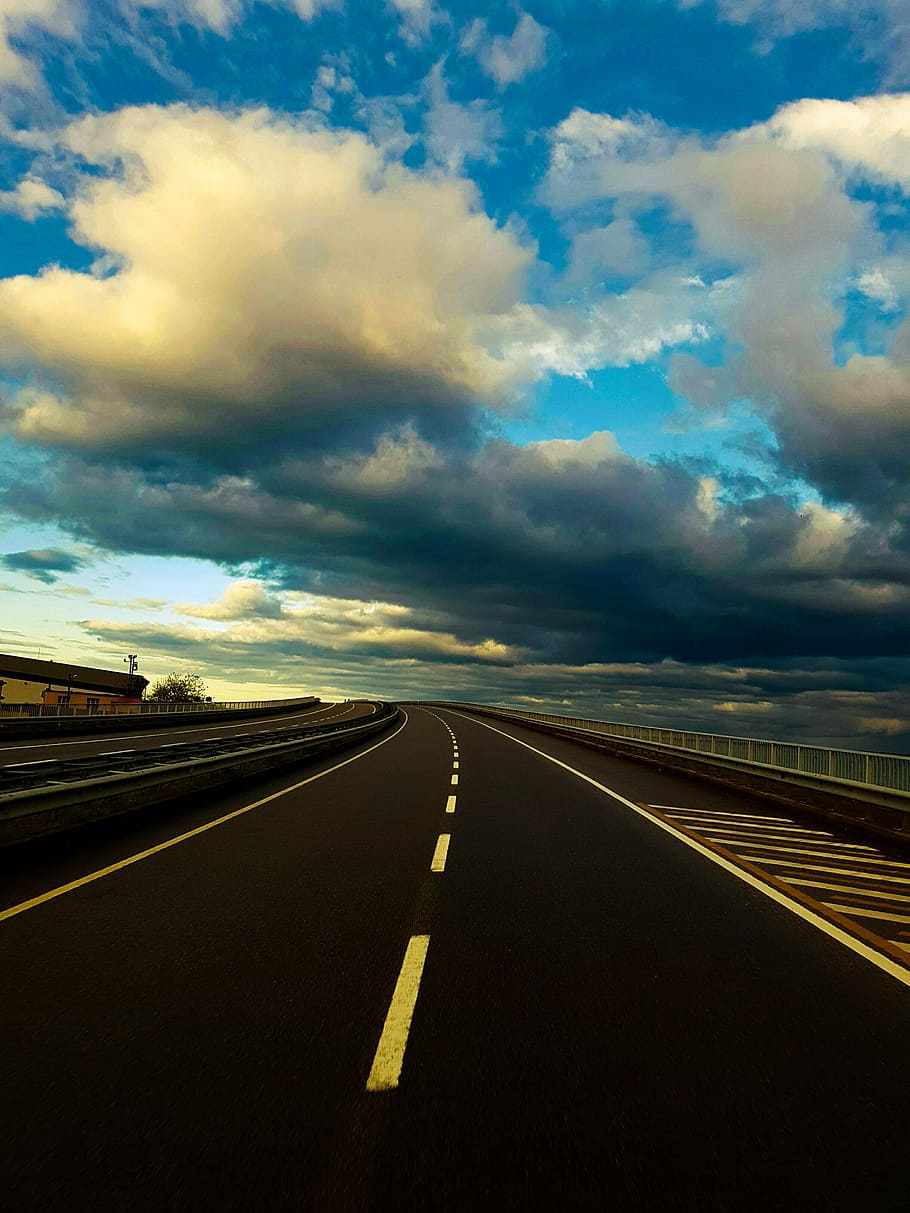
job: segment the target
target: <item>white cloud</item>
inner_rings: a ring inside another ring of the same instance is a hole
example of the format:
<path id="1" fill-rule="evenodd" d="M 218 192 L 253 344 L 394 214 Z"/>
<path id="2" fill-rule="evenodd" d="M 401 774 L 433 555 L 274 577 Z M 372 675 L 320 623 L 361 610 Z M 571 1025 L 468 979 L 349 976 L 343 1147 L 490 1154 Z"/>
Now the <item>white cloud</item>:
<path id="1" fill-rule="evenodd" d="M 33 60 L 14 44 L 23 38 L 28 39 L 41 32 L 65 39 L 73 39 L 80 24 L 81 6 L 73 0 L 0 0 L 0 83 L 23 90 L 34 91 L 41 87 L 41 76 Z"/>
<path id="2" fill-rule="evenodd" d="M 910 93 L 861 97 L 850 101 L 826 99 L 804 99 L 782 107 L 763 127 L 754 128 L 757 133 L 764 131 L 788 148 L 820 150 L 842 163 L 847 170 L 871 179 L 901 186 L 905 192 L 910 192 Z"/>
<path id="3" fill-rule="evenodd" d="M 0 280 L 0 333 L 5 361 L 41 366 L 69 387 L 65 396 L 32 389 L 19 402 L 19 433 L 53 442 L 99 444 L 174 433 L 193 434 L 255 424 L 268 416 L 287 425 L 310 412 L 505 400 L 528 369 L 490 351 L 492 330 L 515 309 L 529 253 L 476 209 L 473 189 L 465 182 L 419 175 L 384 162 L 381 152 L 358 134 L 322 131 L 256 111 L 233 117 L 180 107 L 132 109 L 80 120 L 63 132 L 69 151 L 111 171 L 84 177 L 70 211 L 76 237 L 121 267 L 107 277 L 50 267 L 41 274 Z"/>
<path id="4" fill-rule="evenodd" d="M 417 46 L 430 37 L 433 24 L 440 23 L 447 23 L 448 19 L 447 15 L 436 7 L 432 0 L 387 0 L 388 6 L 400 17 L 399 36 L 411 47 Z"/>
<path id="5" fill-rule="evenodd" d="M 451 173 L 460 173 L 466 159 L 490 163 L 496 160 L 497 145 L 503 130 L 500 113 L 483 100 L 475 99 L 465 104 L 452 101 L 449 96 L 441 62 L 437 62 L 424 82 L 423 93 L 428 102 L 424 119 L 426 132 L 425 141 L 429 156 Z"/>
<path id="6" fill-rule="evenodd" d="M 180 604 L 174 608 L 177 613 L 187 616 L 215 620 L 244 620 L 254 618 L 282 618 L 283 608 L 281 599 L 270 593 L 257 581 L 244 580 L 232 583 L 226 587 L 220 600 L 207 604 Z"/>
<path id="7" fill-rule="evenodd" d="M 486 20 L 479 18 L 474 20 L 463 33 L 461 40 L 462 50 L 475 56 L 484 72 L 494 80 L 500 89 L 520 81 L 533 72 L 543 67 L 546 61 L 547 43 L 550 31 L 527 13 L 519 10 L 516 26 L 511 35 L 490 35 Z"/>
<path id="8" fill-rule="evenodd" d="M 782 37 L 788 37 L 807 31 L 841 27 L 849 31 L 855 46 L 864 58 L 879 60 L 884 64 L 887 82 L 906 82 L 910 77 L 910 29 L 908 25 L 906 0 L 710 0 L 722 18 L 736 24 L 753 23 L 764 40 L 757 45 L 760 52 L 769 49 L 769 42 Z M 709 0 L 677 0 L 681 8 L 690 9 Z"/>
<path id="9" fill-rule="evenodd" d="M 62 209 L 65 205 L 65 200 L 62 195 L 44 182 L 34 178 L 24 178 L 13 190 L 0 192 L 0 211 L 14 212 L 30 222 L 46 213 Z"/>

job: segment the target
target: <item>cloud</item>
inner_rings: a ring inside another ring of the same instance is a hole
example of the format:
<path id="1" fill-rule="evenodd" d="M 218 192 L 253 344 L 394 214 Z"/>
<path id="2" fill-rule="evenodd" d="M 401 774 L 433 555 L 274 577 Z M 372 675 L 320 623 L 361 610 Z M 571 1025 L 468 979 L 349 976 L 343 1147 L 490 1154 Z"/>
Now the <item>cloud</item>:
<path id="1" fill-rule="evenodd" d="M 760 51 L 768 50 L 768 42 L 809 31 L 834 28 L 849 30 L 855 47 L 864 58 L 879 60 L 885 68 L 885 81 L 890 85 L 910 81 L 910 41 L 905 0 L 710 0 L 723 20 L 738 24 L 753 23 L 764 40 L 757 45 Z M 710 2 L 708 0 L 677 0 L 681 8 L 687 9 Z"/>
<path id="2" fill-rule="evenodd" d="M 903 181 L 908 127 L 905 97 L 806 103 L 784 107 L 766 123 L 710 141 L 679 136 L 640 114 L 619 118 L 576 111 L 553 131 L 551 162 L 542 197 L 561 214 L 580 215 L 597 200 L 631 212 L 661 203 L 689 227 L 691 248 L 679 257 L 692 283 L 711 279 L 713 265 L 725 268 L 690 319 L 726 339 L 731 354 L 722 366 L 701 367 L 688 352 L 671 360 L 671 385 L 704 409 L 746 399 L 772 428 L 777 440 L 776 457 L 784 471 L 806 478 L 833 501 L 851 502 L 879 516 L 906 519 L 909 511 L 906 468 L 910 462 L 910 332 L 905 321 L 897 326 L 884 353 L 867 354 L 856 348 L 835 357 L 838 333 L 845 321 L 843 300 L 849 288 L 864 290 L 895 312 L 910 262 L 898 252 L 887 258 L 888 278 L 877 265 L 885 254 L 872 206 L 853 198 L 852 180 Z"/>
<path id="3" fill-rule="evenodd" d="M 543 67 L 546 61 L 547 44 L 551 32 L 527 13 L 519 9 L 516 25 L 511 35 L 490 35 L 486 19 L 476 18 L 462 34 L 461 49 L 474 56 L 485 73 L 502 89 L 523 79 L 531 73 Z"/>
<path id="4" fill-rule="evenodd" d="M 434 66 L 424 82 L 422 91 L 427 102 L 424 118 L 426 147 L 429 157 L 453 174 L 460 173 L 466 160 L 491 163 L 496 161 L 498 143 L 503 134 L 502 118 L 498 110 L 482 99 L 475 99 L 463 104 L 451 100 L 443 73 L 443 64 L 441 60 Z"/>
<path id="5" fill-rule="evenodd" d="M 496 352 L 497 327 L 515 308 L 530 253 L 477 209 L 472 187 L 462 181 L 417 174 L 383 160 L 382 151 L 354 132 L 331 132 L 254 111 L 234 117 L 176 106 L 138 109 L 76 121 L 62 136 L 68 152 L 106 171 L 84 175 L 70 211 L 76 238 L 97 249 L 110 273 L 79 272 L 58 268 L 0 281 L 0 335 L 7 366 L 42 368 L 49 386 L 25 390 L 15 405 L 13 424 L 20 437 L 50 445 L 121 448 L 197 441 L 254 446 L 259 435 L 272 446 L 281 433 L 314 439 L 319 428 L 410 411 L 455 410 L 481 402 L 496 406 L 509 399 L 516 385 L 541 373 L 524 359 L 506 360 Z"/>
<path id="6" fill-rule="evenodd" d="M 283 609 L 281 600 L 268 593 L 262 585 L 254 581 L 246 580 L 233 583 L 226 588 L 220 601 L 209 604 L 185 604 L 174 607 L 177 613 L 192 617 L 216 620 L 241 620 L 255 618 L 265 619 L 270 618 L 278 619 L 282 617 Z"/>
<path id="7" fill-rule="evenodd" d="M 33 578 L 48 584 L 55 582 L 59 575 L 74 572 L 84 567 L 86 563 L 84 558 L 76 554 L 59 549 L 40 549 L 8 553 L 0 557 L 0 565 L 11 571 L 22 572 Z"/>
<path id="8" fill-rule="evenodd" d="M 25 178 L 11 191 L 0 191 L 0 210 L 15 213 L 29 222 L 47 213 L 63 209 L 65 201 L 62 195 L 42 181 L 32 178 Z"/>
<path id="9" fill-rule="evenodd" d="M 430 38 L 433 24 L 448 23 L 449 17 L 435 5 L 432 0 L 387 0 L 388 7 L 400 17 L 401 21 L 398 31 L 400 37 L 411 47 L 416 47 Z"/>
<path id="10" fill-rule="evenodd" d="M 33 59 L 20 47 L 48 34 L 68 40 L 75 37 L 80 23 L 81 7 L 70 0 L 0 0 L 0 81 L 8 87 L 29 92 L 38 91 L 42 86 L 42 79 Z"/>

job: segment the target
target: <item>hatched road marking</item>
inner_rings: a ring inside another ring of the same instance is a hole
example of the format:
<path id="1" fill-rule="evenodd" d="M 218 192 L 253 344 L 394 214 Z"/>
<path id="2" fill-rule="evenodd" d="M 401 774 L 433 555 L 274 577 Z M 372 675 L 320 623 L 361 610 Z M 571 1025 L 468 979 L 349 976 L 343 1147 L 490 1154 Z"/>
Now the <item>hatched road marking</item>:
<path id="1" fill-rule="evenodd" d="M 910 923 L 910 863 L 888 857 L 878 847 L 841 841 L 831 832 L 805 829 L 798 821 L 773 817 L 763 827 L 756 816 L 744 830 L 739 821 L 727 825 L 725 821 L 738 815 L 716 810 L 684 809 L 680 807 L 663 810 L 669 818 L 758 869 L 771 868 L 769 876 L 783 887 L 792 887 L 796 895 L 809 900 L 809 893 L 798 893 L 799 889 L 820 890 L 811 894 L 812 901 L 837 915 L 839 921 L 853 921 L 863 936 L 879 940 L 888 949 L 909 950 L 896 936 L 900 933 L 893 924 Z M 827 859 L 837 861 L 838 867 L 826 866 L 813 861 Z M 793 835 L 784 838 L 792 846 L 778 843 L 785 828 Z M 820 878 L 825 874 L 842 879 L 835 883 Z M 856 883 L 843 884 L 845 878 Z"/>
<path id="2" fill-rule="evenodd" d="M 842 913 L 829 910 L 823 903 L 787 884 L 786 879 L 762 871 L 760 865 L 774 863 L 791 868 L 828 871 L 833 869 L 812 869 L 810 865 L 784 860 L 775 861 L 737 854 L 710 839 L 708 830 L 703 837 L 697 837 L 689 821 L 675 821 L 671 815 L 677 813 L 690 818 L 698 815 L 698 811 L 678 806 L 667 808 L 637 804 L 592 777 L 515 736 L 477 718 L 456 713 L 474 725 L 488 729 L 575 776 L 677 839 L 696 852 L 909 988 L 910 973 L 905 953 L 910 952 L 910 946 L 876 933 Z M 874 875 L 875 881 L 901 882 L 907 889 L 910 903 L 910 865 L 906 865 L 907 877 Z M 786 824 L 797 824 L 786 818 L 777 817 L 767 819 Z M 848 862 L 854 857 L 845 855 L 842 862 Z M 857 875 L 848 868 L 844 875 Z M 872 879 L 867 870 L 862 876 Z M 712 817 L 724 816 L 713 811 Z M 762 820 L 758 815 L 752 815 L 754 820 Z"/>

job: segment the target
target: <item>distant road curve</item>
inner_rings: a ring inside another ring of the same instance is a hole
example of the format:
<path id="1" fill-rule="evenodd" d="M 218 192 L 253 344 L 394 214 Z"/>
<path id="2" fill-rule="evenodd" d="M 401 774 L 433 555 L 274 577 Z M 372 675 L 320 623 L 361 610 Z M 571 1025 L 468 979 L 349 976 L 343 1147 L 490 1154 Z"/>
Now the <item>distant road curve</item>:
<path id="1" fill-rule="evenodd" d="M 361 701 L 340 703 L 328 703 L 289 714 L 245 715 L 240 719 L 226 723 L 201 724 L 197 722 L 169 727 L 156 727 L 149 730 L 100 732 L 89 737 L 56 738 L 51 740 L 34 739 L 0 741 L 0 765 L 8 764 L 153 749 L 179 741 L 274 733 L 280 736 L 281 731 L 301 724 L 354 719 L 372 714 L 372 705 Z"/>

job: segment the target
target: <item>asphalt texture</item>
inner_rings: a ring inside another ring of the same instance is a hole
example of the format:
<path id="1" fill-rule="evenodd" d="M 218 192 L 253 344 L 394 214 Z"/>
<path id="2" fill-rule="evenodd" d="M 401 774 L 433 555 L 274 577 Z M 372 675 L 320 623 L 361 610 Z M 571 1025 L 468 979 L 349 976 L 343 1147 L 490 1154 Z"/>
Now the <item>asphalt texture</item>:
<path id="1" fill-rule="evenodd" d="M 767 813 L 762 801 L 609 756 L 511 724 L 491 728 L 458 712 L 407 708 L 407 721 L 357 749 L 224 793 L 9 851 L 0 857 L 5 906 L 14 906 L 299 783 L 298 788 L 135 863 L 0 921 L 2 1061 L 0 1124 L 4 1205 L 12 1210 L 504 1209 L 907 1210 L 906 1139 L 910 1104 L 909 987 L 592 785 L 500 734 L 519 738 L 637 802 Z M 409 939 L 416 935 L 430 938 L 398 1085 L 388 1091 L 365 1089 Z M 444 872 L 429 871 L 442 832 L 452 835 Z"/>

